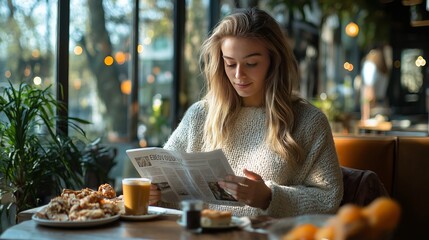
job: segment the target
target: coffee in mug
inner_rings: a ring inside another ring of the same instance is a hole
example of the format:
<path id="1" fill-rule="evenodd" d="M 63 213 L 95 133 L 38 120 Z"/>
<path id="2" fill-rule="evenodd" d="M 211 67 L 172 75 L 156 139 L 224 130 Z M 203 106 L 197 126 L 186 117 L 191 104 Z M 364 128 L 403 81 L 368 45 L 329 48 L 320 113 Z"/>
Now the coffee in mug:
<path id="1" fill-rule="evenodd" d="M 144 215 L 148 213 L 149 199 L 150 192 L 151 180 L 147 178 L 126 178 L 122 180 L 123 195 L 125 212 L 128 215 Z"/>

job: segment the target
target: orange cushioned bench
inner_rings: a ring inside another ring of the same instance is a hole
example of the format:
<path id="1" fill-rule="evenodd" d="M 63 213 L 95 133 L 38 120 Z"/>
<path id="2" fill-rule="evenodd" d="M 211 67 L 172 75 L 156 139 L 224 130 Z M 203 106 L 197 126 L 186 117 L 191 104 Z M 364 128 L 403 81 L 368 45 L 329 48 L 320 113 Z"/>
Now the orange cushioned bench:
<path id="1" fill-rule="evenodd" d="M 353 135 L 351 136 L 334 136 L 334 140 L 339 161 L 341 166 L 364 170 L 371 170 L 377 174 L 390 196 L 393 191 L 394 167 L 396 155 L 397 137 L 391 136 L 375 136 Z"/>

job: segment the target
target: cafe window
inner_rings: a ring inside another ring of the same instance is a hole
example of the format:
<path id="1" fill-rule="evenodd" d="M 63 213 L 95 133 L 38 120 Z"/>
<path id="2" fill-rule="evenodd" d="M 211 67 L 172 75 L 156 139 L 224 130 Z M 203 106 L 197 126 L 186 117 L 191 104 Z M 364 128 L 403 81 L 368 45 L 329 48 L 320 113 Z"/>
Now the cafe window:
<path id="1" fill-rule="evenodd" d="M 0 83 L 3 85 L 10 82 L 16 85 L 23 82 L 43 88 L 55 83 L 54 76 L 54 70 L 56 43 L 57 1 L 44 1 L 31 0 L 27 1 L 0 1 L 0 40 L 0 74 Z"/>
<path id="2" fill-rule="evenodd" d="M 173 21 L 174 1 L 140 1 L 139 13 L 138 40 L 138 101 L 139 109 L 137 135 L 140 146 L 161 146 L 170 134 L 171 130 L 169 122 L 170 106 L 172 94 L 173 72 L 173 34 L 174 26 Z"/>
<path id="3" fill-rule="evenodd" d="M 131 0 L 116 1 L 112 0 L 96 1 L 70 0 L 69 43 L 69 73 L 68 85 L 64 89 L 68 90 L 68 115 L 90 121 L 91 124 L 82 126 L 89 139 L 102 138 L 104 142 L 109 142 L 120 147 L 119 151 L 121 155 L 127 148 L 143 146 L 160 146 L 166 141 L 174 126 L 171 120 L 173 91 L 179 91 L 179 113 L 183 114 L 188 106 L 199 99 L 203 82 L 199 73 L 198 51 L 195 51 L 207 35 L 208 29 L 209 1 L 203 0 L 184 1 L 162 0 L 138 0 L 138 10 L 134 9 L 136 2 Z M 8 5 L 6 1 L 0 1 L 0 8 L 1 17 L 0 44 L 3 53 L 0 57 L 1 84 L 5 83 L 9 80 L 17 84 L 24 81 L 42 88 L 52 85 L 55 92 L 57 83 L 55 77 L 57 42 L 57 23 L 58 1 L 49 1 L 34 0 L 30 1 L 15 1 Z M 173 63 L 174 47 L 173 29 L 179 25 L 174 18 L 176 4 L 186 4 L 186 14 L 183 58 L 184 78 L 178 89 L 173 89 L 174 75 Z M 137 67 L 137 92 L 138 114 L 136 123 L 130 121 L 130 96 L 133 85 L 132 73 Z M 137 42 L 133 42 L 134 19 L 138 11 Z M 120 156 L 119 162 L 126 160 L 126 156 Z M 133 63 L 133 56 L 137 56 L 137 61 Z M 131 133 L 129 129 L 135 129 L 136 133 Z M 138 125 L 133 128 L 131 124 Z"/>
<path id="4" fill-rule="evenodd" d="M 95 136 L 103 136 L 112 141 L 129 141 L 138 140 L 137 146 L 160 146 L 166 141 L 172 130 L 171 114 L 174 71 L 173 59 L 174 49 L 174 23 L 174 1 L 140 0 L 138 6 L 138 27 L 137 46 L 132 46 L 133 16 L 133 1 L 104 1 L 98 4 L 79 0 L 73 0 L 71 4 L 70 31 L 71 48 L 70 63 L 70 108 L 82 118 L 91 120 L 94 124 L 88 130 Z M 207 19 L 208 5 L 207 1 L 186 1 L 186 16 L 184 54 L 185 76 L 180 86 L 179 101 L 183 113 L 189 104 L 195 102 L 200 96 L 193 93 L 199 93 L 202 86 L 202 81 L 199 77 L 198 56 L 198 51 L 194 51 L 201 43 L 207 32 Z M 137 126 L 133 128 L 129 119 L 131 86 L 133 85 L 131 76 L 133 51 L 137 51 L 137 95 L 138 109 Z M 136 129 L 137 133 L 130 133 L 128 129 Z M 130 139 L 126 137 L 136 135 L 137 139 Z"/>
<path id="5" fill-rule="evenodd" d="M 182 114 L 186 111 L 187 107 L 201 98 L 203 93 L 204 84 L 204 80 L 200 72 L 199 59 L 199 48 L 207 36 L 210 28 L 208 16 L 212 14 L 209 10 L 209 2 L 206 0 L 194 0 L 190 1 L 187 1 L 186 8 L 185 38 L 184 45 L 184 50 L 183 54 L 184 58 L 184 78 L 182 79 L 179 94 L 179 98 L 180 110 Z"/>
<path id="6" fill-rule="evenodd" d="M 69 66 L 69 115 L 78 117 L 90 121 L 90 125 L 84 126 L 89 138 L 103 137 L 108 138 L 115 138 L 127 136 L 127 125 L 128 95 L 131 88 L 129 70 L 130 66 L 130 45 L 132 6 L 132 1 L 92 1 L 70 0 L 70 33 Z"/>

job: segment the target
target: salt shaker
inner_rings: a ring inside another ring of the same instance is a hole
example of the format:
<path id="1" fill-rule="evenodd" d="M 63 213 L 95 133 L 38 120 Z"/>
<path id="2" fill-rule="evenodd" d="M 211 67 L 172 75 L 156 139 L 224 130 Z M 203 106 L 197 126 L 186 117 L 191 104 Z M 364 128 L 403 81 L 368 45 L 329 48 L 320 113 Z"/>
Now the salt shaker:
<path id="1" fill-rule="evenodd" d="M 182 215 L 181 221 L 185 228 L 190 231 L 197 232 L 201 231 L 201 211 L 203 208 L 203 201 L 199 200 L 183 200 L 181 203 L 181 207 L 183 212 Z"/>

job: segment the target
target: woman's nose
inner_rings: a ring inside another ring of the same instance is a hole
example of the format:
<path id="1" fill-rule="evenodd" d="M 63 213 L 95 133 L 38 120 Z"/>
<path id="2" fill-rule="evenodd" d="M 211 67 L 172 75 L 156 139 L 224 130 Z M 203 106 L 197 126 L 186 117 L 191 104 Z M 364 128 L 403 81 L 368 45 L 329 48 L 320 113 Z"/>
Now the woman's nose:
<path id="1" fill-rule="evenodd" d="M 238 79 L 245 77 L 245 73 L 240 65 L 237 65 L 236 69 L 235 78 Z"/>

